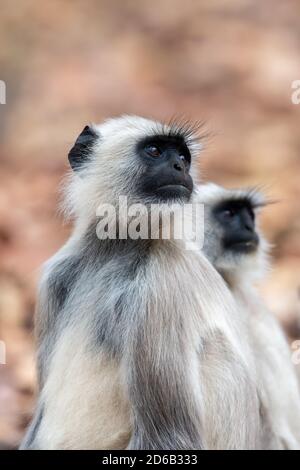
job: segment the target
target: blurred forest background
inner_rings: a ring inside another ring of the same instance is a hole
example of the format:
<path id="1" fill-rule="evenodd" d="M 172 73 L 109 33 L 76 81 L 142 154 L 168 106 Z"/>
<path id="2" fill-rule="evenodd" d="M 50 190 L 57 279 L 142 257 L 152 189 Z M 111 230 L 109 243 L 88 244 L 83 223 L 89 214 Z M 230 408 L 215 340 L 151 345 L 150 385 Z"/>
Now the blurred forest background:
<path id="1" fill-rule="evenodd" d="M 0 105 L 0 338 L 7 345 L 7 365 L 0 365 L 0 448 L 14 448 L 20 440 L 34 404 L 35 380 L 33 326 L 36 287 L 41 264 L 61 246 L 70 230 L 58 214 L 59 188 L 67 166 L 67 153 L 78 134 L 87 123 L 123 113 L 134 113 L 165 120 L 176 113 L 195 119 L 204 119 L 213 135 L 202 157 L 201 172 L 203 179 L 234 187 L 252 184 L 261 186 L 268 196 L 280 201 L 266 209 L 262 217 L 263 226 L 269 239 L 274 245 L 274 269 L 262 287 L 266 301 L 288 330 L 291 338 L 300 333 L 290 326 L 292 319 L 300 316 L 299 291 L 300 259 L 300 183 L 300 107 L 291 103 L 291 82 L 300 78 L 300 0 L 194 0 L 131 1 L 123 0 L 48 0 L 41 2 L 30 0 L 10 1 L 2 0 L 0 22 L 0 79 L 7 83 L 7 105 Z"/>

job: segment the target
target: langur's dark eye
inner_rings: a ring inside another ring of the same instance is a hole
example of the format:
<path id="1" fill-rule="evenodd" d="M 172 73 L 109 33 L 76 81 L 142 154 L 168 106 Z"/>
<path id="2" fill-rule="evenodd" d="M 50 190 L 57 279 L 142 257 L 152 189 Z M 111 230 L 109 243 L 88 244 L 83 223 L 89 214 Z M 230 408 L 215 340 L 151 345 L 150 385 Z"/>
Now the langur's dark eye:
<path id="1" fill-rule="evenodd" d="M 179 157 L 181 161 L 182 161 L 185 166 L 185 167 L 189 169 L 190 165 L 190 160 L 184 155 L 180 155 Z"/>
<path id="2" fill-rule="evenodd" d="M 227 218 L 231 218 L 235 216 L 236 215 L 236 211 L 233 209 L 227 209 L 223 211 L 223 215 Z"/>
<path id="3" fill-rule="evenodd" d="M 159 157 L 160 157 L 161 153 L 160 149 L 157 146 L 153 145 L 147 145 L 145 148 L 145 150 L 147 153 L 149 155 L 156 158 Z"/>

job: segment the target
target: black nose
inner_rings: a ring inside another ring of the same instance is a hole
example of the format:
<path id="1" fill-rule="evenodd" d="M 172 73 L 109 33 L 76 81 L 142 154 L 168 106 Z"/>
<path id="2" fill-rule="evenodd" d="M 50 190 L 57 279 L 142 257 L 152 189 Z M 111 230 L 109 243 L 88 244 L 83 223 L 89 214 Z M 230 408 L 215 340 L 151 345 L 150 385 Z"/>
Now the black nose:
<path id="1" fill-rule="evenodd" d="M 243 223 L 244 223 L 244 227 L 247 231 L 254 232 L 255 226 L 255 222 L 253 218 L 248 211 L 245 210 L 242 215 Z"/>
<path id="2" fill-rule="evenodd" d="M 175 170 L 180 172 L 185 170 L 184 157 L 179 156 L 176 154 L 177 155 L 173 157 L 173 167 Z"/>
<path id="3" fill-rule="evenodd" d="M 178 171 L 183 171 L 184 168 L 182 167 L 184 166 L 177 163 L 174 164 L 174 169 Z"/>

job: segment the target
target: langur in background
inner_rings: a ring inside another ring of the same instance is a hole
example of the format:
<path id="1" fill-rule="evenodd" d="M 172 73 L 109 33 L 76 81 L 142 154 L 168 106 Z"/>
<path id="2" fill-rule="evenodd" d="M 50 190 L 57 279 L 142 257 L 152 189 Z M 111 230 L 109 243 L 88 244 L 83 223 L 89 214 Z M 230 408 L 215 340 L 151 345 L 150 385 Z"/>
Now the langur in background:
<path id="1" fill-rule="evenodd" d="M 257 190 L 229 190 L 211 183 L 199 187 L 197 200 L 205 205 L 205 234 L 204 251 L 209 259 L 228 284 L 239 306 L 240 313 L 248 323 L 250 337 L 256 357 L 257 376 L 261 406 L 262 431 L 261 445 L 262 449 L 300 449 L 300 393 L 294 366 L 292 362 L 292 354 L 281 327 L 276 318 L 268 311 L 255 286 L 255 282 L 263 278 L 269 265 L 268 258 L 269 247 L 258 226 L 256 218 L 259 211 L 266 203 L 262 195 Z"/>

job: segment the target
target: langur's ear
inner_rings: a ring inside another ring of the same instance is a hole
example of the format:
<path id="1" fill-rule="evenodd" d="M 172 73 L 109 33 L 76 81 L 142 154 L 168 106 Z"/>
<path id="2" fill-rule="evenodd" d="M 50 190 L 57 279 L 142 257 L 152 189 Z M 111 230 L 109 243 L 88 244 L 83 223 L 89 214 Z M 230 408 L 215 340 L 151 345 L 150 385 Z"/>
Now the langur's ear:
<path id="1" fill-rule="evenodd" d="M 76 140 L 74 145 L 70 151 L 68 155 L 69 162 L 71 166 L 74 171 L 78 171 L 81 167 L 90 157 L 93 145 L 99 136 L 94 129 L 87 125 L 80 134 Z"/>

